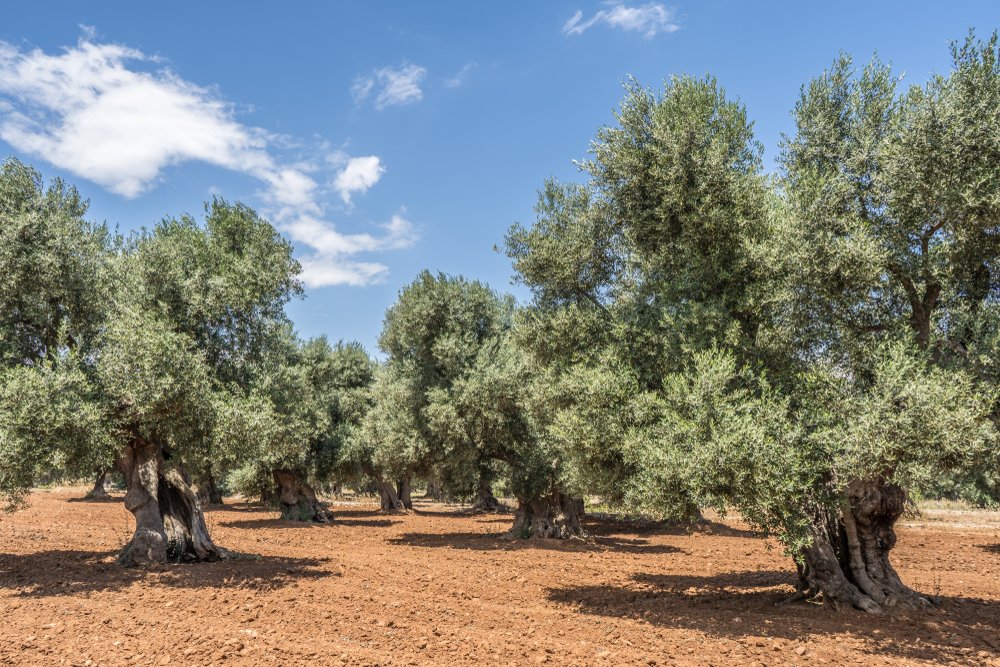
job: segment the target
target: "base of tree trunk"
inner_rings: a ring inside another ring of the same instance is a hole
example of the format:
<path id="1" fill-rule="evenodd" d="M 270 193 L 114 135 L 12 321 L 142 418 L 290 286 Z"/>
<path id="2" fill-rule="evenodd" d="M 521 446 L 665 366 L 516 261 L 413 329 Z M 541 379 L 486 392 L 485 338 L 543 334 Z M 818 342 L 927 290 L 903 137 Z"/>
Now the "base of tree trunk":
<path id="1" fill-rule="evenodd" d="M 220 506 L 224 504 L 222 493 L 216 484 L 214 476 L 208 473 L 197 485 L 197 492 L 198 498 L 202 506 Z"/>
<path id="2" fill-rule="evenodd" d="M 491 490 L 486 489 L 485 493 L 478 493 L 474 502 L 471 507 L 472 513 L 501 513 L 509 511 L 509 508 L 493 495 Z"/>
<path id="3" fill-rule="evenodd" d="M 308 521 L 320 523 L 327 523 L 333 520 L 333 516 L 328 507 L 323 502 L 319 501 L 313 489 L 293 472 L 285 470 L 276 470 L 273 474 L 277 488 L 277 494 L 280 502 L 282 518 L 287 520 Z"/>
<path id="4" fill-rule="evenodd" d="M 400 503 L 406 510 L 413 510 L 412 495 L 411 477 L 407 476 L 397 482 L 397 496 Z"/>
<path id="5" fill-rule="evenodd" d="M 559 492 L 554 492 L 545 496 L 529 501 L 519 500 L 512 527 L 505 536 L 509 538 L 553 538 L 557 539 L 582 538 L 586 536 L 580 521 L 582 501 Z"/>
<path id="6" fill-rule="evenodd" d="M 124 565 L 145 565 L 172 562 L 214 561 L 229 557 L 229 552 L 215 545 L 210 536 L 199 501 L 178 467 L 165 461 L 162 449 L 151 443 L 138 439 L 125 448 L 119 460 L 119 468 L 124 476 L 127 489 L 124 501 L 126 509 L 133 513 L 136 520 L 136 529 L 131 541 L 120 551 L 119 562 Z"/>
<path id="7" fill-rule="evenodd" d="M 379 481 L 378 484 L 381 506 L 381 511 L 392 512 L 398 512 L 405 511 L 406 509 L 398 494 L 394 484 L 388 481 Z"/>
<path id="8" fill-rule="evenodd" d="M 113 500 L 112 496 L 106 491 L 107 470 L 103 470 L 98 473 L 92 490 L 87 496 L 88 499 L 101 502 Z"/>
<path id="9" fill-rule="evenodd" d="M 446 495 L 440 483 L 433 478 L 427 481 L 427 487 L 425 497 L 436 502 L 444 502 L 446 499 Z"/>
<path id="10" fill-rule="evenodd" d="M 932 601 L 904 585 L 889 560 L 889 552 L 897 542 L 893 526 L 904 511 L 906 498 L 904 491 L 898 486 L 879 481 L 866 481 L 852 483 L 848 488 L 840 516 L 831 516 L 817 524 L 812 545 L 802 551 L 799 561 L 800 589 L 798 597 L 820 597 L 838 609 L 851 607 L 871 613 L 878 613 L 893 608 L 919 609 L 929 607 Z"/>

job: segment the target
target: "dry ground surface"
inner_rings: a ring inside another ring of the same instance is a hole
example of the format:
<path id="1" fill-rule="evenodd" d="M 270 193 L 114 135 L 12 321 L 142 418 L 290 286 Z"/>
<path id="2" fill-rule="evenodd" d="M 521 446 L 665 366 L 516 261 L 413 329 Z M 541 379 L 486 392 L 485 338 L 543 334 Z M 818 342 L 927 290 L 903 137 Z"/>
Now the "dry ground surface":
<path id="1" fill-rule="evenodd" d="M 778 547 L 752 536 L 736 521 L 704 524 L 694 529 L 589 520 L 592 544 L 500 541 L 508 516 L 472 516 L 445 505 L 421 503 L 413 514 L 386 515 L 363 503 L 336 506 L 336 523 L 320 526 L 281 521 L 271 509 L 238 503 L 208 512 L 210 528 L 219 544 L 260 558 L 206 564 L 174 565 L 153 571 L 125 570 L 114 563 L 114 552 L 130 535 L 133 520 L 120 503 L 80 502 L 81 489 L 34 493 L 29 509 L 0 519 L 0 665 L 563 665 L 763 665 L 1000 664 L 1000 515 L 983 512 L 932 510 L 904 522 L 894 557 L 905 580 L 920 590 L 942 597 L 939 611 L 876 618 L 805 603 L 775 606 L 793 590 L 793 569 Z"/>

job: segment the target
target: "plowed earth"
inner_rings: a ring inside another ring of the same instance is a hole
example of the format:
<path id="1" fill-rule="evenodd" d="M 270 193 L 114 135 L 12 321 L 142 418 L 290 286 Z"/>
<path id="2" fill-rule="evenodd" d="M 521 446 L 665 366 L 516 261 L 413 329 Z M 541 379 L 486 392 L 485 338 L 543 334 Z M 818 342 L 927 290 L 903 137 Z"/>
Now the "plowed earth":
<path id="1" fill-rule="evenodd" d="M 417 512 L 388 516 L 363 503 L 334 506 L 336 522 L 321 526 L 282 521 L 269 509 L 238 503 L 207 512 L 210 529 L 218 544 L 259 558 L 193 565 L 173 565 L 151 571 L 121 569 L 113 556 L 132 531 L 132 519 L 119 502 L 80 502 L 83 489 L 34 493 L 29 509 L 0 519 L 0 665 L 508 665 L 985 664 L 1000 665 L 1000 515 L 982 512 L 930 512 L 902 523 L 894 559 L 905 581 L 919 590 L 941 597 L 941 609 L 925 613 L 873 616 L 806 603 L 775 606 L 793 591 L 794 568 L 776 545 L 750 535 L 737 521 L 704 524 L 692 530 L 588 519 L 591 544 L 499 540 L 511 517 L 465 514 L 451 506 L 418 502 Z"/>

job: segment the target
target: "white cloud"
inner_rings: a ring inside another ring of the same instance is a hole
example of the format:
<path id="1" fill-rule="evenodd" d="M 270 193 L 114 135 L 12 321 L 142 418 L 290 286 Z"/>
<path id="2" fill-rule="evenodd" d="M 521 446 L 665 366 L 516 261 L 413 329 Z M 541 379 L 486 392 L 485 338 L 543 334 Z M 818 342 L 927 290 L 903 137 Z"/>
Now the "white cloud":
<path id="1" fill-rule="evenodd" d="M 457 88 L 463 85 L 467 80 L 469 75 L 478 64 L 474 62 L 470 62 L 465 64 L 454 76 L 445 80 L 444 83 L 445 87 L 452 88 Z"/>
<path id="2" fill-rule="evenodd" d="M 381 226 L 385 233 L 377 237 L 367 233 L 353 234 L 342 234 L 326 221 L 308 216 L 300 216 L 286 227 L 291 239 L 308 244 L 315 252 L 301 259 L 304 282 L 315 287 L 341 283 L 354 284 L 368 284 L 382 280 L 388 270 L 383 264 L 364 262 L 336 261 L 341 258 L 359 253 L 402 249 L 412 246 L 416 239 L 416 231 L 408 220 L 397 214 L 386 224 Z"/>
<path id="3" fill-rule="evenodd" d="M 416 241 L 411 226 L 386 225 L 383 238 L 366 234 L 341 234 L 323 216 L 327 188 L 309 174 L 319 167 L 280 159 L 281 152 L 295 146 L 296 141 L 239 123 L 232 105 L 219 97 L 214 91 L 186 81 L 167 69 L 151 68 L 158 59 L 122 45 L 93 43 L 93 33 L 88 31 L 77 45 L 54 55 L 38 50 L 25 51 L 0 40 L 0 138 L 15 148 L 132 199 L 154 187 L 166 167 L 187 162 L 202 162 L 249 175 L 260 181 L 267 214 L 294 239 L 312 248 L 303 262 L 306 285 L 367 284 L 388 270 L 381 263 L 353 261 L 352 254 L 405 247 Z M 377 156 L 350 158 L 337 176 L 325 175 L 322 183 L 333 181 L 335 189 L 346 202 L 352 192 L 364 192 L 378 181 L 384 168 Z M 400 82 L 391 82 L 394 96 L 414 95 Z"/>
<path id="4" fill-rule="evenodd" d="M 426 68 L 409 63 L 403 63 L 399 68 L 385 67 L 376 70 L 370 75 L 356 77 L 352 85 L 351 92 L 355 102 L 360 103 L 367 99 L 374 90 L 378 87 L 378 92 L 375 99 L 375 108 L 382 110 L 389 106 L 401 106 L 410 104 L 420 101 L 423 97 L 423 92 L 420 85 L 427 73 Z"/>
<path id="5" fill-rule="evenodd" d="M 346 164 L 338 173 L 334 181 L 334 187 L 339 193 L 345 203 L 350 204 L 352 193 L 357 192 L 364 193 L 379 181 L 385 170 L 378 156 L 366 156 L 364 157 L 354 157 L 347 159 Z"/>
<path id="6" fill-rule="evenodd" d="M 564 25 L 562 32 L 568 35 L 578 35 L 598 24 L 602 24 L 627 31 L 641 32 L 646 38 L 651 38 L 660 33 L 671 33 L 680 29 L 680 25 L 675 21 L 675 10 L 658 3 L 649 3 L 639 6 L 629 6 L 617 1 L 607 3 L 608 8 L 599 10 L 596 14 L 587 20 L 583 20 L 583 12 L 578 10 Z"/>

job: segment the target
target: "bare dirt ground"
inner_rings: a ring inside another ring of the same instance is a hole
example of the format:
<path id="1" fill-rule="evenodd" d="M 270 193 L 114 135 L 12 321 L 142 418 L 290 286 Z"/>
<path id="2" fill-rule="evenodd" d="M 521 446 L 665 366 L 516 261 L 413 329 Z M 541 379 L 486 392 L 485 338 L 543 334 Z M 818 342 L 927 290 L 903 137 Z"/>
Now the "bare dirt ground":
<path id="1" fill-rule="evenodd" d="M 337 521 L 327 527 L 279 521 L 275 511 L 241 503 L 208 512 L 215 541 L 231 549 L 259 555 L 259 559 L 167 567 L 157 571 L 125 570 L 114 564 L 114 552 L 131 535 L 132 519 L 119 503 L 80 502 L 83 489 L 34 493 L 30 509 L 0 518 L 0 659 L 2 665 L 573 665 L 839 665 L 1000 664 L 1000 514 L 936 509 L 904 522 L 894 557 L 904 579 L 920 590 L 943 598 L 940 611 L 877 617 L 804 603 L 775 607 L 793 588 L 794 570 L 778 548 L 748 534 L 738 522 L 711 523 L 692 530 L 589 520 L 594 543 L 508 542 L 498 539 L 510 520 L 508 516 L 470 516 L 444 505 L 418 503 L 418 512 L 387 516 L 366 505 L 335 506 Z"/>

